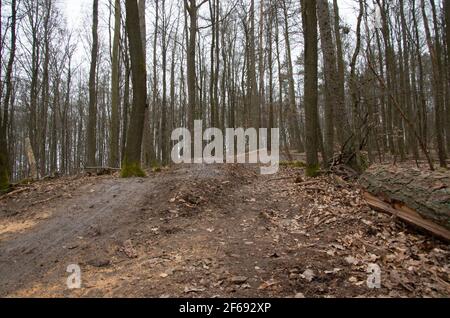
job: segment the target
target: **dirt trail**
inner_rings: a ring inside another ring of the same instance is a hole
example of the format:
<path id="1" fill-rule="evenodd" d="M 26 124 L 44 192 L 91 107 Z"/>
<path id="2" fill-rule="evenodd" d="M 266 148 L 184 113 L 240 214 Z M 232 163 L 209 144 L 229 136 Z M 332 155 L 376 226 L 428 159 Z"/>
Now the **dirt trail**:
<path id="1" fill-rule="evenodd" d="M 141 179 L 126 180 L 110 177 L 65 180 L 56 185 L 52 183 L 0 202 L 0 296 L 51 297 L 269 297 L 446 296 L 450 295 L 449 249 L 447 245 L 413 232 L 385 216 L 370 211 L 365 205 L 357 189 L 341 180 L 326 176 L 312 183 L 306 180 L 301 169 L 283 169 L 278 176 L 259 176 L 256 167 L 235 165 L 195 165 L 178 167 Z M 366 284 L 368 263 L 378 263 L 383 270 L 382 289 L 370 290 Z M 68 291 L 66 267 L 77 263 L 82 269 L 82 289 Z"/>

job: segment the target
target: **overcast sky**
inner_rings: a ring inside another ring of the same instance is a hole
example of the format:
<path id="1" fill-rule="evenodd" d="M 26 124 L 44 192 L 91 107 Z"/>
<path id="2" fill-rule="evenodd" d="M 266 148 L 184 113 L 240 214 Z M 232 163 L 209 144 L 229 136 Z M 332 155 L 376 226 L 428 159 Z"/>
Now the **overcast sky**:
<path id="1" fill-rule="evenodd" d="M 59 0 L 63 3 L 65 3 L 65 14 L 67 18 L 68 23 L 70 28 L 76 28 L 80 27 L 82 22 L 85 15 L 92 10 L 92 0 Z M 344 20 L 348 23 L 352 24 L 356 24 L 356 16 L 355 11 L 356 5 L 355 0 L 338 0 L 340 7 L 341 15 Z M 100 0 L 100 2 L 105 2 L 108 0 Z"/>
<path id="2" fill-rule="evenodd" d="M 69 29 L 82 30 L 82 32 L 89 32 L 91 25 L 90 17 L 92 13 L 92 8 L 93 0 L 58 0 L 64 11 Z M 351 25 L 355 31 L 356 27 L 357 13 L 359 9 L 357 0 L 338 0 L 341 17 L 346 23 Z M 86 58 L 89 58 L 90 54 L 83 45 L 78 44 L 74 59 L 79 63 L 87 67 L 83 62 Z M 104 10 L 103 17 L 107 12 L 107 5 L 109 0 L 99 0 L 100 8 L 100 15 L 102 15 L 102 10 Z M 300 54 L 299 47 L 295 47 L 294 40 L 291 47 L 295 54 Z M 107 16 L 104 19 L 100 18 L 100 23 L 106 22 Z M 151 0 L 147 0 L 147 6 L 149 4 Z M 222 0 L 226 2 L 230 0 Z M 100 30 L 102 27 L 100 24 Z"/>

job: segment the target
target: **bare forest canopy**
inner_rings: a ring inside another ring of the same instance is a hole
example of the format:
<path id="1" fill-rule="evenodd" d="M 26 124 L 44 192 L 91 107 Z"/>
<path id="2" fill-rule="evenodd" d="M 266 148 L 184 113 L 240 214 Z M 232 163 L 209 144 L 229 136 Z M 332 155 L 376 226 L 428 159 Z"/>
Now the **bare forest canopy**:
<path id="1" fill-rule="evenodd" d="M 362 171 L 369 163 L 415 159 L 428 165 L 432 171 L 437 164 L 444 168 L 450 150 L 450 0 L 333 0 L 166 0 L 91 0 L 81 27 L 75 30 L 67 25 L 63 2 L 51 0 L 3 0 L 1 4 L 0 126 L 0 188 L 7 188 L 10 182 L 56 174 L 65 175 L 75 174 L 87 166 L 126 168 L 126 174 L 137 175 L 141 167 L 170 163 L 171 131 L 179 127 L 193 128 L 194 120 L 202 119 L 207 127 L 231 127 L 280 128 L 283 151 L 306 152 L 308 170 L 311 175 L 319 168 L 341 163 Z M 354 18 L 342 15 L 342 5 L 352 8 Z"/>

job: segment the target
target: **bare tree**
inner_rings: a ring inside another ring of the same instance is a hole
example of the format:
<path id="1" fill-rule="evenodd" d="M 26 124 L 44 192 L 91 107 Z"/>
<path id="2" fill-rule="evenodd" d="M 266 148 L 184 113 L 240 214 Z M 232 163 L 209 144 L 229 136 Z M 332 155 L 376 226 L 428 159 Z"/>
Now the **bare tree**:
<path id="1" fill-rule="evenodd" d="M 17 17 L 16 10 L 17 5 L 16 0 L 12 0 L 11 3 L 11 42 L 9 58 L 5 77 L 6 91 L 3 103 L 3 114 L 0 107 L 0 193 L 8 190 L 10 185 L 9 180 L 10 174 L 8 150 L 7 135 L 9 120 L 9 113 L 12 91 L 12 78 L 13 66 L 15 61 L 16 47 L 16 43 L 17 39 L 16 32 Z"/>
<path id="2" fill-rule="evenodd" d="M 306 140 L 307 175 L 314 176 L 317 172 L 319 168 L 318 151 L 318 135 L 317 137 L 318 125 L 318 41 L 317 16 L 316 11 L 316 0 L 302 0 L 302 7 L 303 24 L 305 43 L 305 91 L 304 98 L 305 100 Z"/>
<path id="3" fill-rule="evenodd" d="M 119 80 L 120 62 L 120 55 L 119 57 L 120 49 L 121 11 L 120 0 L 115 0 L 114 5 L 114 32 L 112 56 L 111 88 L 111 122 L 110 155 L 109 162 L 111 167 L 119 167 L 119 162 L 120 158 L 119 153 L 119 145 L 120 118 L 119 114 L 120 102 L 120 84 Z"/>
<path id="4" fill-rule="evenodd" d="M 133 105 L 131 114 L 126 146 L 125 154 L 122 166 L 122 177 L 141 176 L 145 175 L 141 169 L 141 158 L 145 111 L 147 98 L 146 77 L 146 73 L 144 53 L 142 42 L 141 30 L 137 0 L 126 0 L 126 25 L 130 48 L 132 76 L 133 90 Z"/>
<path id="5" fill-rule="evenodd" d="M 97 61 L 98 55 L 98 0 L 93 0 L 93 14 L 92 37 L 91 66 L 90 64 L 89 91 L 89 112 L 87 134 L 87 165 L 92 167 L 96 166 L 97 138 L 97 103 L 96 80 Z"/>

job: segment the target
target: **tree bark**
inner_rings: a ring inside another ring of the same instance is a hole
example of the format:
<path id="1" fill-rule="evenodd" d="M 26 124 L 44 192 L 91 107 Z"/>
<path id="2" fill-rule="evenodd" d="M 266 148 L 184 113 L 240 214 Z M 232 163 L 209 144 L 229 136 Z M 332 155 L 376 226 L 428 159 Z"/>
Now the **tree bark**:
<path id="1" fill-rule="evenodd" d="M 289 32 L 288 14 L 286 5 L 285 0 L 282 1 L 284 20 L 284 34 L 286 45 L 286 51 L 288 72 L 289 94 L 289 113 L 290 115 L 288 119 L 289 131 L 291 142 L 299 152 L 304 152 L 304 147 L 303 143 L 301 139 L 300 124 L 298 119 L 299 115 L 298 115 L 296 103 L 295 84 L 294 78 L 293 65 Z"/>
<path id="2" fill-rule="evenodd" d="M 306 154 L 307 174 L 310 176 L 315 176 L 319 168 L 318 151 L 318 109 L 318 32 L 317 27 L 316 0 L 303 0 L 302 5 L 303 21 L 305 45 L 305 105 L 306 139 Z"/>
<path id="3" fill-rule="evenodd" d="M 338 80 L 337 67 L 336 51 L 333 39 L 329 9 L 328 0 L 318 0 L 317 4 L 318 8 L 318 19 L 319 23 L 324 67 L 325 89 L 325 127 L 324 131 L 325 141 L 325 151 L 328 158 L 332 158 L 334 153 L 334 104 L 338 101 L 340 97 L 338 93 L 339 89 L 339 84 Z"/>
<path id="4" fill-rule="evenodd" d="M 417 212 L 426 219 L 428 219 L 450 230 L 450 198 L 450 176 L 446 173 L 442 172 L 422 171 L 411 169 L 406 169 L 395 167 L 389 167 L 384 166 L 375 166 L 364 173 L 359 182 L 364 189 L 373 195 L 393 204 L 403 204 Z"/>
<path id="5" fill-rule="evenodd" d="M 39 167 L 41 176 L 46 176 L 46 147 L 47 127 L 47 123 L 49 103 L 49 71 L 50 49 L 50 21 L 52 9 L 52 2 L 48 0 L 45 1 L 44 34 L 44 62 L 43 67 L 41 107 L 39 117 Z"/>
<path id="6" fill-rule="evenodd" d="M 338 88 L 337 92 L 338 96 L 336 103 L 335 119 L 336 133 L 337 138 L 342 149 L 347 141 L 350 135 L 350 131 L 344 127 L 348 127 L 348 119 L 346 113 L 345 83 L 345 66 L 343 54 L 343 47 L 341 37 L 340 17 L 339 12 L 339 8 L 337 0 L 333 0 L 334 18 L 334 27 L 336 46 L 337 68 Z"/>
<path id="7" fill-rule="evenodd" d="M 87 140 L 87 166 L 96 166 L 96 160 L 97 144 L 96 139 L 97 127 L 97 103 L 96 80 L 96 75 L 98 52 L 98 0 L 93 0 L 93 22 L 92 31 L 93 41 L 91 55 L 90 75 L 89 80 L 89 113 L 88 117 Z"/>
<path id="8" fill-rule="evenodd" d="M 133 105 L 130 120 L 130 124 L 127 136 L 127 141 L 123 166 L 122 167 L 122 177 L 143 176 L 140 163 L 141 159 L 144 122 L 147 95 L 146 82 L 146 70 L 143 45 L 142 41 L 138 5 L 136 0 L 126 0 L 126 25 L 130 49 L 132 75 L 133 95 Z"/>
<path id="9" fill-rule="evenodd" d="M 434 44 L 432 38 L 425 7 L 425 0 L 421 1 L 422 12 L 428 48 L 431 56 L 433 75 L 433 86 L 435 110 L 435 122 L 436 144 L 439 159 L 441 167 L 447 167 L 446 160 L 445 144 L 444 143 L 442 122 L 443 106 L 443 78 L 442 73 L 441 46 L 437 26 L 435 25 L 436 34 L 434 35 L 435 40 Z M 430 0 L 434 9 L 434 0 Z M 436 25 L 436 18 L 433 19 Z"/>
<path id="10" fill-rule="evenodd" d="M 444 0 L 445 32 L 446 41 L 447 61 L 447 70 L 446 77 L 447 75 L 446 86 L 447 95 L 446 106 L 446 114 L 445 119 L 447 150 L 447 152 L 450 156 L 450 0 Z"/>
<path id="11" fill-rule="evenodd" d="M 28 161 L 29 167 L 29 171 L 30 171 L 29 175 L 32 179 L 33 180 L 37 180 L 38 178 L 37 164 L 36 161 L 33 149 L 31 145 L 30 137 L 29 139 L 28 136 L 25 140 L 25 145 Z"/>
<path id="12" fill-rule="evenodd" d="M 115 20 L 112 56 L 111 91 L 111 115 L 110 150 L 109 163 L 110 167 L 116 168 L 120 166 L 119 148 L 120 144 L 119 143 L 120 119 L 119 113 L 120 103 L 120 84 L 119 80 L 120 58 L 119 54 L 120 50 L 120 40 L 121 18 L 121 7 L 120 0 L 115 0 L 114 9 L 115 15 L 114 13 Z"/>
<path id="13" fill-rule="evenodd" d="M 9 180 L 10 173 L 9 168 L 8 143 L 7 139 L 9 120 L 9 111 L 13 86 L 12 79 L 12 75 L 16 51 L 16 23 L 17 19 L 16 6 L 16 0 L 11 0 L 11 44 L 5 78 L 6 90 L 3 105 L 3 115 L 0 108 L 0 192 L 7 191 L 10 185 Z"/>

